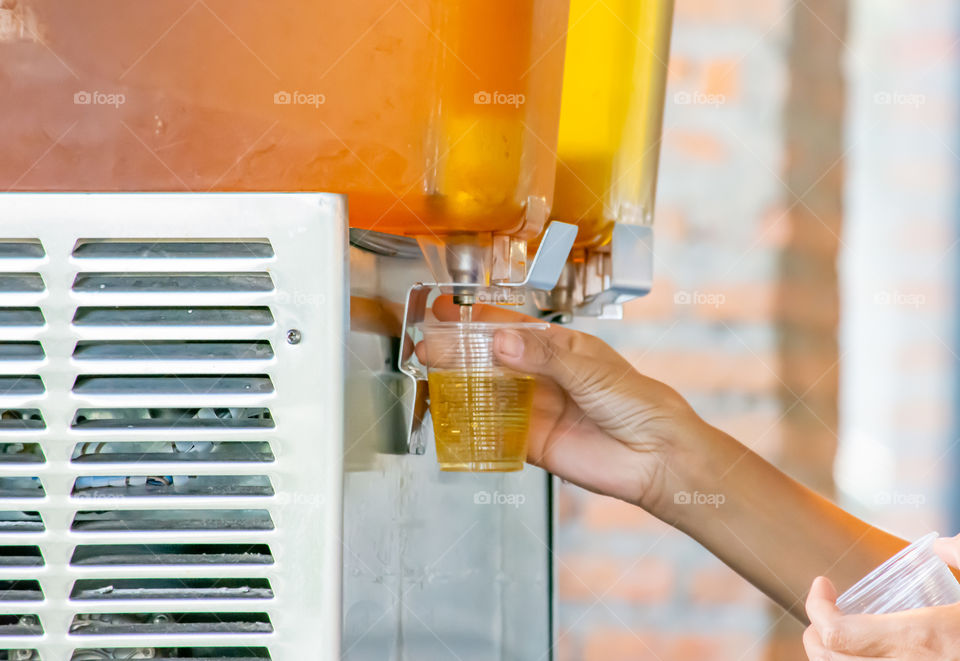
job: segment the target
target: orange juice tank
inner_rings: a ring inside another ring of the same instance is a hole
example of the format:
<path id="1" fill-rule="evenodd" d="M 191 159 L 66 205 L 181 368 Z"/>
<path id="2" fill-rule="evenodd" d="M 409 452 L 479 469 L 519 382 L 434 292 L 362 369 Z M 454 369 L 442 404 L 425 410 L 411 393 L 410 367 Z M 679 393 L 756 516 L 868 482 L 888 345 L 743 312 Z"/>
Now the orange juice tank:
<path id="1" fill-rule="evenodd" d="M 13 190 L 164 191 L 253 190 L 346 192 L 353 226 L 407 235 L 470 232 L 508 233 L 523 239 L 537 235 L 544 224 L 552 193 L 568 0 L 363 0 L 272 0 L 265 2 L 162 0 L 135 3 L 128 0 L 0 0 L 0 122 L 4 128 L 4 148 L 0 160 L 0 187 Z"/>
<path id="2" fill-rule="evenodd" d="M 650 225 L 653 212 L 673 4 L 673 0 L 571 0 L 563 85 L 555 195 L 551 218 L 579 224 L 577 246 L 600 246 L 609 241 L 614 222 Z"/>

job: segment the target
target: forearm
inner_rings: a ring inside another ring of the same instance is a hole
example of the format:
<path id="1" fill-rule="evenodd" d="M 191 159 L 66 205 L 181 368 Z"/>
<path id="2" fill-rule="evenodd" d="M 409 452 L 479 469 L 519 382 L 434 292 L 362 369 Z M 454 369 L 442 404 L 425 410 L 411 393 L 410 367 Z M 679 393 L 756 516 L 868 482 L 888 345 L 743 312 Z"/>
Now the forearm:
<path id="1" fill-rule="evenodd" d="M 666 497 L 658 516 L 690 535 L 732 568 L 801 620 L 805 619 L 803 602 L 812 580 L 819 575 L 826 575 L 842 591 L 905 545 L 904 541 L 865 523 L 787 476 L 726 434 L 706 425 L 695 433 L 704 435 L 694 445 L 703 449 L 674 461 L 671 480 L 678 491 L 691 493 L 689 506 Z M 699 505 L 692 494 L 700 494 Z"/>

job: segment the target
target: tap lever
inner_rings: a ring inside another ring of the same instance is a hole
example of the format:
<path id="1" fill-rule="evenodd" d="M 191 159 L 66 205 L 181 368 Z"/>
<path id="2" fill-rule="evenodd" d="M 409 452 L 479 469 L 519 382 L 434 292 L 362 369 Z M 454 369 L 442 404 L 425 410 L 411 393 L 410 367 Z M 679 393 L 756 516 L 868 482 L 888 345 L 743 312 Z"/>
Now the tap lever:
<path id="1" fill-rule="evenodd" d="M 519 283 L 502 283 L 506 286 L 516 286 L 548 291 L 553 289 L 558 282 L 576 238 L 578 230 L 577 225 L 554 221 L 549 224 L 523 281 Z"/>

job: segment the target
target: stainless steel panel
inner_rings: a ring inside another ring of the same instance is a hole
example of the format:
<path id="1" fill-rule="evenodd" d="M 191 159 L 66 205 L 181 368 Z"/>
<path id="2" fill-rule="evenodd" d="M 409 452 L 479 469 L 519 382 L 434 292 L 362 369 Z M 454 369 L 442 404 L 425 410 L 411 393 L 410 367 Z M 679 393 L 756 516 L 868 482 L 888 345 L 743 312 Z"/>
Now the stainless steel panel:
<path id="1" fill-rule="evenodd" d="M 549 480 L 547 474 L 530 466 L 514 474 L 442 473 L 438 470 L 429 423 L 426 455 L 405 454 L 410 381 L 397 371 L 397 340 L 404 296 L 410 284 L 430 277 L 422 260 L 380 255 L 351 247 L 351 330 L 348 343 L 346 463 L 344 485 L 343 656 L 348 661 L 422 660 L 491 661 L 549 661 L 551 657 L 551 581 Z"/>

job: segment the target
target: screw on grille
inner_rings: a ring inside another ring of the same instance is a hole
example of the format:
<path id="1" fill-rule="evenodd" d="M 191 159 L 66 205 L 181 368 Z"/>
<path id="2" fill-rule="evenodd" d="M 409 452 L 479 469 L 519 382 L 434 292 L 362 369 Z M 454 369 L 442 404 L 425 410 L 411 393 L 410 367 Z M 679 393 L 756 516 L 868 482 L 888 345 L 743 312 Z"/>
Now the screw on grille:
<path id="1" fill-rule="evenodd" d="M 296 329 L 292 329 L 287 332 L 286 336 L 288 343 L 295 345 L 300 343 L 302 339 L 302 334 L 300 330 Z"/>

